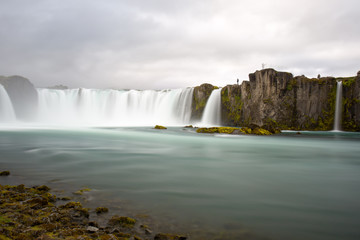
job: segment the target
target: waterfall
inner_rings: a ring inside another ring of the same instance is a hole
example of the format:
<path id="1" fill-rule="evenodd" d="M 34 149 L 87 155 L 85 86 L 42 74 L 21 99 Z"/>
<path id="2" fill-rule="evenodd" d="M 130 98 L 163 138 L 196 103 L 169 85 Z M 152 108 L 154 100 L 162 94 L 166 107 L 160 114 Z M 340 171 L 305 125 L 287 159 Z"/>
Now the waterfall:
<path id="1" fill-rule="evenodd" d="M 337 83 L 336 100 L 335 112 L 334 121 L 334 129 L 335 131 L 339 131 L 341 130 L 341 126 L 342 108 L 342 81 L 338 81 Z"/>
<path id="2" fill-rule="evenodd" d="M 159 124 L 170 126 L 183 125 L 189 124 L 191 115 L 191 106 L 192 102 L 193 88 L 166 90 L 159 91 L 151 90 L 137 91 L 139 90 L 114 90 L 82 89 L 68 89 L 64 90 L 50 89 L 37 89 L 39 98 L 39 108 L 37 114 L 37 122 L 45 124 L 66 125 L 84 125 L 107 126 L 149 126 Z"/>
<path id="3" fill-rule="evenodd" d="M 204 126 L 216 126 L 221 124 L 221 89 L 214 89 L 211 94 L 206 104 L 200 124 Z"/>
<path id="4" fill-rule="evenodd" d="M 4 87 L 0 84 L 0 122 L 12 122 L 16 120 L 16 118 L 12 103 L 7 92 Z"/>

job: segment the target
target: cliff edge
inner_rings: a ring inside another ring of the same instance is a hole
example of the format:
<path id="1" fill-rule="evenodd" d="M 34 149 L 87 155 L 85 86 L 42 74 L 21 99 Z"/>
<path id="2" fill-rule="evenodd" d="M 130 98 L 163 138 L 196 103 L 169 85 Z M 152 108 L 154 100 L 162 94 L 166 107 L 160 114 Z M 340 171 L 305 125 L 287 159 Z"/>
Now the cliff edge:
<path id="1" fill-rule="evenodd" d="M 260 126 L 269 124 L 277 126 L 282 129 L 301 130 L 329 130 L 333 129 L 336 95 L 337 81 L 342 81 L 343 85 L 342 118 L 342 130 L 351 131 L 360 131 L 360 72 L 357 76 L 345 78 L 324 77 L 322 78 L 308 78 L 304 76 L 293 77 L 291 73 L 283 72 L 279 72 L 273 69 L 266 69 L 249 74 L 249 81 L 243 81 L 241 85 L 229 85 L 223 88 L 221 93 L 222 119 L 223 124 L 229 126 L 248 126 L 253 123 Z"/>

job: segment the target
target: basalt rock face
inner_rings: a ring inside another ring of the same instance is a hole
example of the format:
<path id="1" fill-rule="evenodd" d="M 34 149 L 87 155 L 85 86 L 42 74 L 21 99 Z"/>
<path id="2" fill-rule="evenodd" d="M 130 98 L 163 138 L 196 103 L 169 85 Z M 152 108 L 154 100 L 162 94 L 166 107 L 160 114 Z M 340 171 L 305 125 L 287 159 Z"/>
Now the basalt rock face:
<path id="1" fill-rule="evenodd" d="M 207 101 L 210 96 L 212 91 L 218 87 L 213 86 L 213 85 L 205 83 L 199 86 L 195 87 L 193 93 L 192 108 L 191 121 L 197 121 L 201 120 L 202 115 Z"/>
<path id="2" fill-rule="evenodd" d="M 331 130 L 333 127 L 335 108 L 337 80 L 342 80 L 344 85 L 343 92 L 343 130 L 359 131 L 360 121 L 360 76 L 342 79 L 330 77 L 308 79 L 304 76 L 294 77 L 290 73 L 282 72 L 278 72 L 273 69 L 265 69 L 249 75 L 249 81 L 245 81 L 240 85 L 228 85 L 222 89 L 222 117 L 224 125 L 233 126 L 248 126 L 253 123 L 260 126 L 272 124 L 278 126 L 282 129 L 307 130 Z"/>
<path id="3" fill-rule="evenodd" d="M 342 116 L 342 122 L 341 126 L 342 130 L 349 131 L 360 131 L 360 70 L 356 77 L 338 78 L 338 80 L 341 80 L 343 84 L 343 96 L 342 103 L 343 107 Z"/>
<path id="4" fill-rule="evenodd" d="M 31 120 L 32 116 L 34 116 L 34 112 L 37 107 L 38 102 L 38 98 L 37 91 L 29 80 L 20 76 L 12 76 L 8 77 L 0 76 L 0 84 L 2 84 L 6 90 L 12 102 L 17 118 L 21 120 Z"/>

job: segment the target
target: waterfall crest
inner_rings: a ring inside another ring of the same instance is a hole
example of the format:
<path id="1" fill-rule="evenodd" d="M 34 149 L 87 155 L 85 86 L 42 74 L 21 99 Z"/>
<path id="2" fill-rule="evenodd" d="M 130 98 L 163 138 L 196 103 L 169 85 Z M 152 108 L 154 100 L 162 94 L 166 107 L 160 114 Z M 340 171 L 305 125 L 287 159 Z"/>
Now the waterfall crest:
<path id="1" fill-rule="evenodd" d="M 211 94 L 205 106 L 204 112 L 200 124 L 203 126 L 216 126 L 221 125 L 221 89 L 214 89 Z"/>
<path id="2" fill-rule="evenodd" d="M 79 88 L 81 89 L 68 89 L 64 90 L 48 89 L 37 89 L 39 98 L 39 108 L 37 114 L 37 122 L 46 124 L 65 125 L 85 125 L 108 126 L 147 126 L 159 124 L 168 125 L 183 125 L 189 123 L 191 115 L 191 108 L 193 88 L 166 90 L 159 91 L 151 90 L 137 91 L 139 90 L 110 90 L 88 89 Z"/>
<path id="3" fill-rule="evenodd" d="M 342 108 L 342 81 L 338 81 L 337 83 L 336 100 L 335 110 L 334 123 L 334 131 L 341 131 L 341 126 Z"/>
<path id="4" fill-rule="evenodd" d="M 4 87 L 0 84 L 0 122 L 11 122 L 16 120 L 16 117 L 14 109 L 10 98 L 7 92 Z"/>

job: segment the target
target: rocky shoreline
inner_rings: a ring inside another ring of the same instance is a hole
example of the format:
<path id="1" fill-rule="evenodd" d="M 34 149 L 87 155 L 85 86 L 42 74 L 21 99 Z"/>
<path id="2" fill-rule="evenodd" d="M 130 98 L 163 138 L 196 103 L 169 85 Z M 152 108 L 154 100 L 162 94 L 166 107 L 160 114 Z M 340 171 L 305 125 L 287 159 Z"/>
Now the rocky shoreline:
<path id="1" fill-rule="evenodd" d="M 23 184 L 18 185 L 0 185 L 0 239 L 44 239 L 48 240 L 57 239 L 101 239 L 106 240 L 110 239 L 115 240 L 119 239 L 123 240 L 127 239 L 136 240 L 144 239 L 165 240 L 184 240 L 188 237 L 174 234 L 159 233 L 155 233 L 145 224 L 141 220 L 123 216 L 114 215 L 109 218 L 105 225 L 89 219 L 90 214 L 100 216 L 109 210 L 105 206 L 100 206 L 94 209 L 85 208 L 81 202 L 77 201 L 72 201 L 72 198 L 64 196 L 59 197 L 51 193 L 51 189 L 46 185 L 39 186 L 27 187 Z M 81 194 L 88 189 L 84 189 L 77 194 Z"/>

